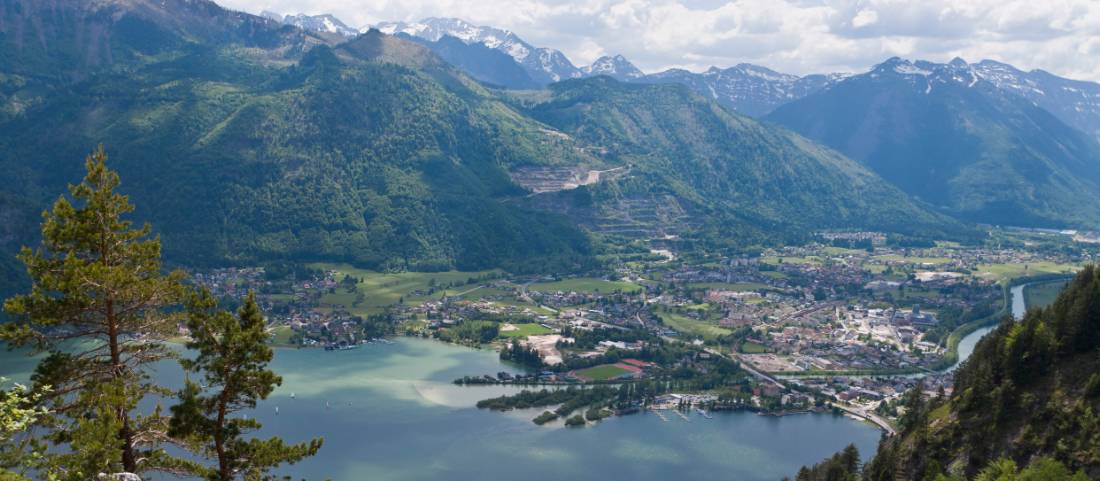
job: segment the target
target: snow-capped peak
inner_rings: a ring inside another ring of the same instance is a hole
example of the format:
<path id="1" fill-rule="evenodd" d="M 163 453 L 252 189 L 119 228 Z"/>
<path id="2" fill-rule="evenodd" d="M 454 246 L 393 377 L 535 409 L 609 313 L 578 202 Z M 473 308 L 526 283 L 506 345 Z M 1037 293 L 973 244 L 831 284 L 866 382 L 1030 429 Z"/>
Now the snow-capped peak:
<path id="1" fill-rule="evenodd" d="M 301 13 L 290 15 L 281 16 L 277 13 L 265 10 L 261 15 L 266 18 L 306 30 L 328 33 L 337 34 L 347 37 L 352 37 L 358 35 L 359 31 L 348 26 L 331 14 L 309 15 Z"/>
<path id="2" fill-rule="evenodd" d="M 547 83 L 569 78 L 581 77 L 582 73 L 558 50 L 534 47 L 507 30 L 492 27 L 478 26 L 457 18 L 427 18 L 417 22 L 385 22 L 372 26 L 383 33 L 393 35 L 402 33 L 434 42 L 445 36 L 455 37 L 468 44 L 478 43 L 507 54 L 523 67 L 535 80 Z"/>
<path id="3" fill-rule="evenodd" d="M 374 27 L 382 32 L 391 35 L 399 33 L 403 33 L 433 41 L 437 41 L 444 36 L 449 36 L 457 38 L 467 43 L 480 43 L 492 48 L 496 48 L 508 42 L 523 42 L 513 34 L 506 30 L 489 27 L 476 26 L 460 19 L 452 18 L 433 18 L 424 19 L 418 22 L 383 22 Z"/>
<path id="4" fill-rule="evenodd" d="M 583 73 L 588 76 L 601 75 L 607 75 L 619 79 L 635 79 L 643 77 L 645 74 L 638 69 L 622 55 L 616 55 L 614 56 L 604 56 L 599 58 L 589 66 L 582 68 Z"/>

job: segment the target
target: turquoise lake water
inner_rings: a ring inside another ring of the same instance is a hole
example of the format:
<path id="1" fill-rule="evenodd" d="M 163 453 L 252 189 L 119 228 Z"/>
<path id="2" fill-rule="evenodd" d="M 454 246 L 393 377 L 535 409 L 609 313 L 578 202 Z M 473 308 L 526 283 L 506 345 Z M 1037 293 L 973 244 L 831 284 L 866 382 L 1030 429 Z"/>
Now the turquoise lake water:
<path id="1" fill-rule="evenodd" d="M 266 424 L 261 436 L 279 435 L 290 442 L 317 435 L 326 439 L 318 456 L 279 471 L 296 479 L 396 481 L 401 480 L 656 480 L 685 479 L 775 481 L 794 474 L 801 465 L 817 462 L 853 442 L 867 458 L 874 452 L 881 433 L 874 427 L 848 418 L 830 415 L 760 416 L 747 412 L 714 413 L 711 420 L 693 413 L 687 421 L 669 414 L 667 422 L 652 414 L 615 417 L 585 428 L 564 428 L 559 425 L 537 426 L 530 421 L 539 411 L 499 413 L 475 409 L 475 401 L 516 390 L 502 386 L 462 387 L 450 384 L 458 376 L 511 370 L 499 361 L 495 352 L 474 350 L 427 340 L 401 338 L 390 344 L 373 344 L 351 351 L 328 352 L 315 349 L 278 349 L 273 367 L 284 377 L 284 384 L 251 414 Z M 17 379 L 27 376 L 34 362 L 6 352 L 0 374 Z M 165 369 L 157 376 L 166 384 L 178 384 L 181 375 L 174 369 Z"/>

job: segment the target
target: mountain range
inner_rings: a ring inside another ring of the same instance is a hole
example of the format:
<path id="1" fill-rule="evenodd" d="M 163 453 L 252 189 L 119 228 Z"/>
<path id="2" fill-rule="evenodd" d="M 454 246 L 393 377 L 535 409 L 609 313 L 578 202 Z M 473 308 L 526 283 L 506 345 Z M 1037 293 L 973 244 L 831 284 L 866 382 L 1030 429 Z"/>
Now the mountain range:
<path id="1" fill-rule="evenodd" d="M 297 27 L 306 30 L 317 32 L 341 35 L 345 37 L 355 37 L 360 33 L 359 30 L 348 26 L 331 14 L 314 15 L 298 14 L 292 14 L 283 15 L 273 12 L 264 10 L 259 16 L 273 20 L 273 21 Z"/>
<path id="2" fill-rule="evenodd" d="M 975 222 L 1034 227 L 1072 227 L 1094 225 L 1100 218 L 1100 147 L 1095 138 L 1064 123 L 1051 112 L 987 79 L 987 70 L 957 59 L 945 64 L 891 58 L 871 70 L 779 107 L 765 118 L 833 148 L 858 161 L 912 195 L 960 219 Z"/>
<path id="3" fill-rule="evenodd" d="M 814 230 L 838 228 L 878 229 L 932 236 L 959 235 L 967 229 L 905 194 L 856 162 L 781 128 L 741 116 L 681 85 L 623 83 L 603 76 L 559 82 L 548 89 L 518 91 L 489 88 L 420 43 L 374 30 L 355 36 L 305 29 L 280 21 L 227 10 L 207 0 L 59 0 L 48 5 L 30 0 L 0 0 L 0 150 L 0 181 L 6 185 L 0 216 L 19 226 L 33 225 L 36 215 L 81 175 L 83 156 L 98 143 L 105 144 L 141 219 L 150 221 L 164 238 L 168 260 L 187 265 L 241 264 L 283 260 L 339 260 L 377 269 L 474 269 L 501 267 L 516 271 L 562 272 L 597 268 L 596 254 L 656 238 L 682 245 L 734 249 L 808 239 Z M 1 245 L 7 258 L 28 236 L 11 235 Z"/>
<path id="4" fill-rule="evenodd" d="M 381 23 L 373 27 L 386 34 L 404 34 L 435 42 L 446 36 L 457 38 L 468 44 L 478 44 L 505 53 L 524 69 L 533 80 L 543 85 L 567 79 L 581 77 L 583 73 L 568 60 L 560 51 L 548 48 L 536 48 L 509 31 L 490 27 L 476 26 L 462 20 L 451 18 L 428 18 L 418 22 L 411 23 L 399 22 L 389 22 Z"/>
<path id="5" fill-rule="evenodd" d="M 1027 72 L 988 59 L 971 65 L 959 58 L 945 64 L 892 58 L 864 73 L 794 76 L 747 63 L 695 73 L 677 68 L 647 75 L 621 55 L 601 57 L 589 66 L 576 68 L 557 50 L 537 49 L 507 30 L 472 25 L 457 19 L 430 18 L 416 23 L 382 23 L 377 28 L 421 42 L 449 62 L 486 84 L 509 89 L 534 89 L 562 79 L 604 75 L 626 83 L 677 83 L 740 113 L 782 125 L 853 158 L 907 192 L 942 212 L 965 221 L 1023 226 L 1092 228 L 1100 219 L 1100 185 L 1097 181 L 1100 128 L 1100 84 L 1069 80 L 1039 70 Z M 532 51 L 540 58 L 554 57 L 554 63 L 531 62 Z"/>
<path id="6" fill-rule="evenodd" d="M 745 64 L 698 74 L 671 72 L 646 76 L 619 55 L 577 70 L 557 51 L 533 47 L 509 32 L 439 18 L 413 24 L 386 24 L 359 35 L 331 16 L 257 16 L 226 10 L 207 0 L 59 0 L 53 7 L 29 0 L 0 0 L 0 146 L 5 152 L 0 180 L 9 186 L 0 202 L 2 216 L 21 226 L 78 176 L 82 154 L 101 141 L 112 152 L 136 202 L 169 241 L 169 257 L 193 263 L 259 262 L 271 259 L 341 260 L 380 269 L 511 268 L 570 270 L 589 268 L 599 251 L 649 239 L 677 242 L 681 248 L 733 249 L 806 240 L 819 229 L 873 229 L 927 238 L 974 235 L 967 223 L 1090 228 L 1100 225 L 1100 148 L 1093 137 L 1007 86 L 1029 81 L 1049 91 L 1053 76 L 1021 73 L 995 62 L 938 64 L 891 59 L 863 74 L 796 77 Z M 718 97 L 742 99 L 763 121 L 747 117 L 709 93 L 713 85 L 727 86 Z M 517 58 L 560 58 L 570 70 L 533 70 L 559 62 L 517 63 Z M 9 252 L 28 239 L 14 233 L 0 238 Z M 567 79 L 543 86 L 553 76 Z"/>
<path id="7" fill-rule="evenodd" d="M 803 76 L 780 73 L 761 66 L 745 63 L 726 68 L 714 67 L 702 72 L 673 69 L 646 74 L 621 55 L 603 56 L 587 66 L 576 67 L 560 50 L 534 47 L 512 32 L 494 27 L 480 26 L 455 18 L 429 18 L 416 22 L 384 22 L 373 26 L 388 34 L 403 34 L 435 43 L 447 36 L 461 40 L 463 44 L 473 47 L 469 55 L 479 57 L 476 47 L 486 47 L 506 54 L 527 71 L 533 81 L 543 85 L 566 79 L 597 75 L 608 75 L 618 80 L 651 83 L 678 83 L 686 85 L 697 93 L 750 116 L 762 117 L 781 105 L 804 97 L 853 75 L 849 73 L 814 74 Z M 1016 94 L 1049 111 L 1065 123 L 1100 140 L 1100 84 L 1063 78 L 1042 70 L 1022 71 L 1010 65 L 991 60 L 983 60 L 970 66 L 975 75 L 1002 90 Z M 307 29 L 353 36 L 358 32 L 329 15 L 285 15 L 263 12 L 265 16 Z M 527 84 L 517 87 L 507 79 L 515 75 L 503 66 L 503 80 L 495 75 L 496 69 L 486 66 L 472 67 L 479 62 L 459 59 L 465 55 L 451 44 L 448 60 L 457 65 L 461 63 L 482 71 L 474 77 L 491 84 L 512 88 L 530 88 Z M 372 26 L 357 30 L 364 33 Z"/>

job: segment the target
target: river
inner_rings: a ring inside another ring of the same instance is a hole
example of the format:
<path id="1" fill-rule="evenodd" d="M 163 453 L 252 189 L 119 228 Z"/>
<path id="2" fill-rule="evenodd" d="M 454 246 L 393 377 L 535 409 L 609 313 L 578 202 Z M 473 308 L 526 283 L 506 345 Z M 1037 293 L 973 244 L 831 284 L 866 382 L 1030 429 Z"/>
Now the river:
<path id="1" fill-rule="evenodd" d="M 996 325 L 979 328 L 959 341 L 958 347 L 958 357 L 959 361 L 948 370 L 953 370 L 970 356 L 979 340 L 987 334 L 996 328 Z M 1026 284 L 1014 286 L 1010 289 L 1011 307 L 1011 311 L 1014 318 L 1018 320 L 1022 318 L 1026 312 L 1027 308 L 1023 291 Z"/>
<path id="2" fill-rule="evenodd" d="M 772 481 L 794 475 L 800 466 L 817 462 L 853 442 L 867 459 L 874 453 L 881 433 L 876 427 L 832 414 L 771 417 L 742 412 L 714 413 L 712 420 L 692 413 L 687 421 L 672 415 L 667 422 L 650 413 L 608 419 L 595 426 L 577 429 L 534 425 L 531 421 L 538 411 L 498 413 L 473 408 L 476 401 L 515 389 L 501 386 L 459 387 L 449 382 L 462 375 L 516 371 L 498 361 L 496 352 L 470 349 L 427 340 L 400 337 L 391 344 L 374 343 L 355 350 L 331 352 L 315 349 L 277 349 L 273 367 L 284 379 L 283 385 L 251 414 L 266 425 L 260 435 L 278 435 L 289 441 L 301 441 L 313 436 L 325 437 L 325 444 L 318 455 L 279 473 L 314 480 L 489 480 L 718 479 Z M 34 363 L 4 350 L 0 374 L 24 379 Z M 179 384 L 181 374 L 175 369 L 162 369 L 157 376 L 162 383 Z"/>

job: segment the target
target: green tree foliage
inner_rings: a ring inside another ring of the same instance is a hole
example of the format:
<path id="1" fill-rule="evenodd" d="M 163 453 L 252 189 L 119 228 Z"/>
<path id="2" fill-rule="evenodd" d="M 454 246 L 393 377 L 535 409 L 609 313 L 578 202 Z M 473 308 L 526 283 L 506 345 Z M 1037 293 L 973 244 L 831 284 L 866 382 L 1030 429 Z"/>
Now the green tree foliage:
<path id="1" fill-rule="evenodd" d="M 513 338 L 511 342 L 503 347 L 500 352 L 499 356 L 502 361 L 508 361 L 532 368 L 541 368 L 543 364 L 542 358 L 540 354 L 536 349 L 522 345 L 518 338 Z"/>
<path id="2" fill-rule="evenodd" d="M 61 196 L 43 216 L 41 248 L 24 248 L 18 257 L 26 266 L 32 285 L 30 292 L 9 298 L 4 307 L 14 320 L 0 327 L 0 339 L 15 347 L 29 347 L 33 354 L 47 354 L 32 377 L 36 385 L 54 387 L 43 400 L 52 413 L 43 420 L 51 430 L 47 438 L 68 448 L 53 456 L 46 471 L 62 479 L 87 479 L 93 472 L 142 472 L 176 465 L 161 447 L 165 440 L 167 419 L 157 410 L 143 416 L 132 410 L 148 395 L 165 392 L 148 378 L 151 364 L 172 355 L 161 341 L 174 331 L 176 317 L 168 311 L 181 300 L 183 273 L 175 272 L 165 275 L 161 270 L 159 238 L 150 237 L 150 226 L 136 228 L 124 217 L 134 211 L 126 196 L 115 192 L 120 177 L 106 166 L 107 155 L 101 147 L 85 159 L 86 175 L 82 182 L 69 188 L 73 201 Z"/>
<path id="3" fill-rule="evenodd" d="M 968 478 L 972 481 L 1088 481 L 1088 477 L 1083 470 L 1073 472 L 1061 463 L 1048 457 L 1040 457 L 1031 463 L 1023 470 L 1018 469 L 1016 462 L 1006 458 L 1001 458 L 989 463 L 974 477 Z M 858 450 L 852 444 L 827 460 L 809 467 L 801 467 L 794 481 L 858 481 L 862 479 L 876 479 L 868 472 L 861 473 Z M 968 477 L 958 474 L 948 474 L 936 469 L 917 479 L 932 481 L 967 481 Z"/>
<path id="4" fill-rule="evenodd" d="M 184 440 L 202 454 L 216 462 L 215 466 L 198 468 L 195 473 L 213 481 L 275 479 L 265 474 L 272 468 L 283 463 L 293 463 L 316 453 L 323 443 L 321 439 L 288 446 L 281 438 L 258 439 L 248 435 L 262 426 L 253 418 L 232 416 L 242 410 L 254 408 L 258 400 L 266 399 L 282 379 L 266 367 L 273 357 L 273 351 L 267 344 L 269 336 L 265 330 L 265 322 L 251 291 L 236 316 L 218 308 L 215 300 L 205 290 L 192 296 L 188 303 L 188 324 L 192 339 L 186 346 L 196 353 L 195 358 L 180 360 L 188 373 L 202 377 L 201 385 L 189 379 L 180 394 L 180 403 L 173 407 L 169 434 Z"/>
<path id="5" fill-rule="evenodd" d="M 492 321 L 478 320 L 468 320 L 451 327 L 437 331 L 437 337 L 448 342 L 465 342 L 475 344 L 483 344 L 488 343 L 496 339 L 499 335 L 499 330 L 500 324 Z"/>
<path id="6" fill-rule="evenodd" d="M 824 461 L 809 467 L 801 468 L 794 481 L 858 481 L 860 477 L 860 456 L 857 448 L 853 445 L 849 445 L 841 451 Z"/>
<path id="7" fill-rule="evenodd" d="M 884 440 L 865 471 L 866 479 L 882 481 L 904 478 L 932 480 L 949 469 L 955 474 L 972 477 L 981 474 L 982 481 L 998 479 L 1070 479 L 1068 473 L 1080 470 L 1095 478 L 1100 468 L 1100 354 L 1100 269 L 1087 265 L 1049 307 L 1030 310 L 1019 322 L 1009 318 L 979 342 L 970 358 L 957 370 L 953 394 L 948 398 L 919 401 L 911 394 L 905 397 L 907 413 L 900 419 L 900 435 Z M 1015 468 L 1039 457 L 1049 458 L 1017 473 Z M 1055 470 L 1055 463 L 1063 467 L 1064 472 Z M 922 406 L 909 411 L 911 405 Z"/>
<path id="8" fill-rule="evenodd" d="M 1089 477 L 1082 471 L 1073 473 L 1061 463 L 1050 458 L 1044 457 L 1036 460 L 1021 471 L 1017 469 L 1016 463 L 1009 459 L 1001 458 L 991 463 L 986 467 L 975 477 L 973 481 L 1087 481 Z"/>
<path id="9" fill-rule="evenodd" d="M 28 468 L 42 453 L 32 451 L 27 445 L 32 439 L 16 439 L 19 435 L 24 433 L 40 418 L 50 413 L 39 404 L 41 393 L 32 391 L 24 385 L 15 384 L 12 388 L 0 391 L 0 481 L 17 480 L 22 478 L 5 470 L 12 469 L 20 470 Z M 0 378 L 0 385 L 5 382 L 5 378 Z M 41 389 L 48 390 L 48 386 Z"/>

